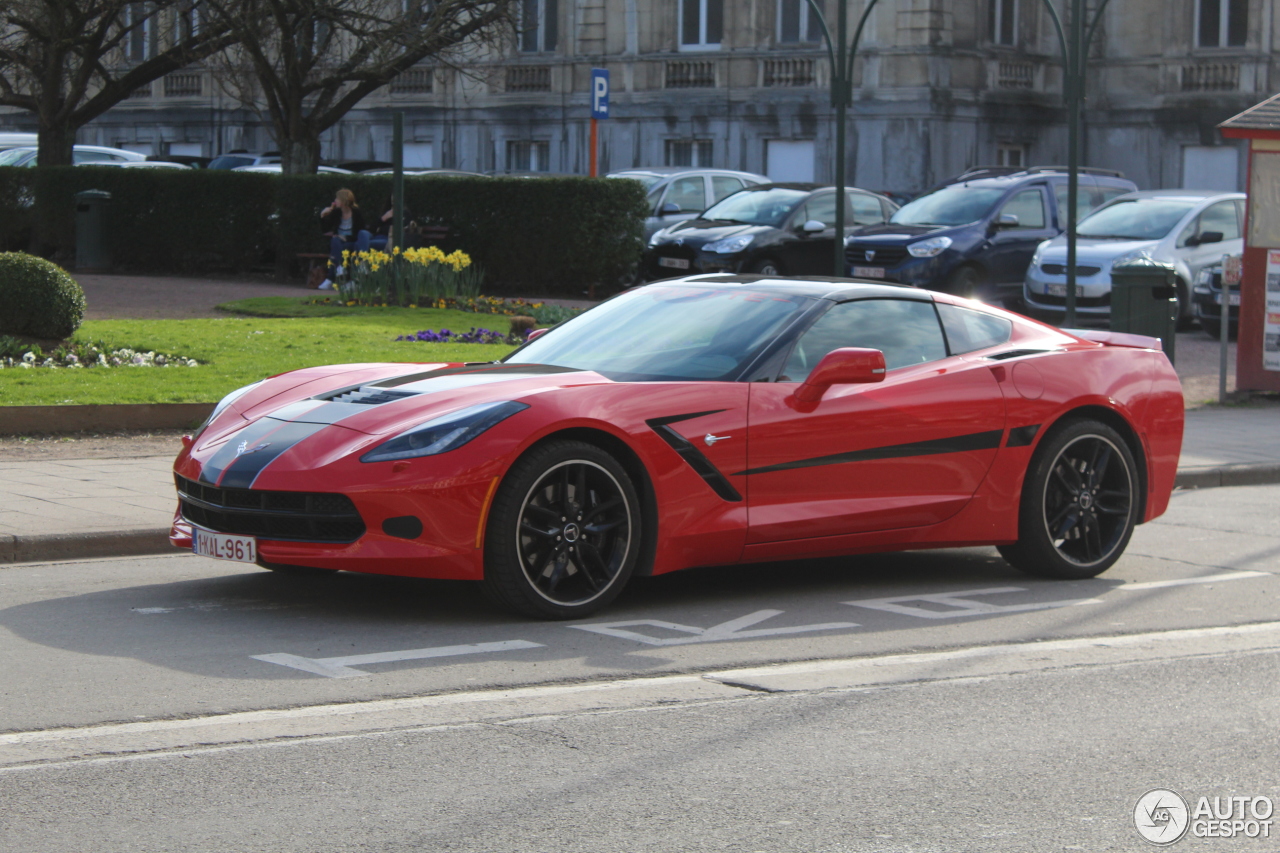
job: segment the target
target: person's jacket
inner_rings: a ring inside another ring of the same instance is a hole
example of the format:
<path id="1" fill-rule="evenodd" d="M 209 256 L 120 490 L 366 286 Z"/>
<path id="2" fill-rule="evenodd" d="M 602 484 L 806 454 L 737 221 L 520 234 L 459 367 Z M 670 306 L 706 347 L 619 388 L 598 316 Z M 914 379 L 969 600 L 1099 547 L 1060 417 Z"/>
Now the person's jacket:
<path id="1" fill-rule="evenodd" d="M 342 220 L 342 210 L 338 209 L 328 209 L 321 216 L 321 231 L 327 235 L 336 235 Z M 360 208 L 353 206 L 351 219 L 352 227 L 351 240 L 355 240 L 360 231 L 367 230 L 363 214 Z"/>

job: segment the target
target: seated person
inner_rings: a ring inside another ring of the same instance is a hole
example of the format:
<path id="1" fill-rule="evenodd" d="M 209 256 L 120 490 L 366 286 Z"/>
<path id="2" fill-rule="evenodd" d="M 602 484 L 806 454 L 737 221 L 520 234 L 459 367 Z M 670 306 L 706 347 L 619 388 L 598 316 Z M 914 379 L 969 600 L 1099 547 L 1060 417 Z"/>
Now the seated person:
<path id="1" fill-rule="evenodd" d="M 394 215 L 394 197 L 389 197 L 385 205 L 385 211 L 375 224 L 372 234 L 371 242 L 372 248 L 388 251 L 393 243 Z M 406 230 L 410 230 L 412 216 L 406 205 L 404 211 L 404 219 Z"/>
<path id="2" fill-rule="evenodd" d="M 333 287 L 333 277 L 341 273 L 343 251 L 361 252 L 366 251 L 371 247 L 372 234 L 366 229 L 363 212 L 356 205 L 353 192 L 348 189 L 339 189 L 332 204 L 323 210 L 320 215 L 322 232 L 330 239 L 330 259 L 326 277 L 318 289 L 329 289 Z"/>

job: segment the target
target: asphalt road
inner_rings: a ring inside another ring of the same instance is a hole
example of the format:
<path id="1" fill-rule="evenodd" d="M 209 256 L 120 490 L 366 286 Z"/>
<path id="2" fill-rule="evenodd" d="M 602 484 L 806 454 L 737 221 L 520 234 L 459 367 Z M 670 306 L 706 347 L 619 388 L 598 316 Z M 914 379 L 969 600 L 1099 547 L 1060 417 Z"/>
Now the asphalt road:
<path id="1" fill-rule="evenodd" d="M 640 583 L 604 614 L 574 623 L 536 623 L 498 615 L 468 585 L 345 575 L 305 582 L 188 555 L 13 567 L 0 573 L 0 737 L 0 851 L 127 850 L 1081 850 L 1147 850 L 1132 823 L 1135 803 L 1151 787 L 1179 790 L 1193 809 L 1199 796 L 1280 797 L 1274 771 L 1280 716 L 1277 682 L 1280 486 L 1179 492 L 1165 517 L 1138 530 L 1126 556 L 1101 579 L 1066 583 L 1026 579 L 988 548 L 694 571 Z M 1275 850 L 1271 840 L 1187 838 L 1178 849 Z"/>

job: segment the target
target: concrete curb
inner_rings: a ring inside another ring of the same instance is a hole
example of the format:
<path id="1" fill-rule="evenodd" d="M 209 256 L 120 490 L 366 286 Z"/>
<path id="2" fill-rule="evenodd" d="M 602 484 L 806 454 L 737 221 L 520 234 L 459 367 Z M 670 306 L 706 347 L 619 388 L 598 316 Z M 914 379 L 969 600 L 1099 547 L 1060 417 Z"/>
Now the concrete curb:
<path id="1" fill-rule="evenodd" d="M 89 559 L 105 557 L 150 555 L 174 550 L 168 539 L 169 528 L 155 529 L 137 529 L 83 533 L 72 533 L 0 535 L 0 564 Z"/>
<path id="2" fill-rule="evenodd" d="M 159 529 L 140 529 L 70 534 L 0 535 L 0 568 L 7 564 L 173 553 L 175 549 L 169 544 L 167 527 Z M 1195 489 L 1280 483 L 1280 462 L 1180 469 L 1174 482 L 1177 489 Z"/>
<path id="3" fill-rule="evenodd" d="M 0 435 L 18 435 L 36 433 L 64 433 L 103 430 L 111 431 L 122 430 L 186 429 L 198 426 L 213 411 L 214 403 L 194 403 L 190 404 L 139 404 L 40 406 L 0 406 Z"/>

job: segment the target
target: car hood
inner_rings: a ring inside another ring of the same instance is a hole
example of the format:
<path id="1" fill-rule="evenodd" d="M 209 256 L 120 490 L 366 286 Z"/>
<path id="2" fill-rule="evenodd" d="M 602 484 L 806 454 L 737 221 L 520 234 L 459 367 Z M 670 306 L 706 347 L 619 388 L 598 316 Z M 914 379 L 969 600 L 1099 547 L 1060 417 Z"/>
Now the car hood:
<path id="1" fill-rule="evenodd" d="M 861 227 L 849 237 L 848 243 L 862 241 L 866 242 L 885 243 L 909 242 L 924 235 L 932 235 L 961 230 L 969 226 L 936 226 L 896 225 L 891 223 Z"/>
<path id="2" fill-rule="evenodd" d="M 754 225 L 710 220 L 694 219 L 678 223 L 668 228 L 660 234 L 656 245 L 662 245 L 676 243 L 694 248 L 698 248 L 708 243 L 729 237 L 744 234 L 761 234 L 776 230 L 771 226 Z"/>
<path id="3" fill-rule="evenodd" d="M 1105 265 L 1125 254 L 1136 251 L 1147 251 L 1153 253 L 1160 244 L 1161 240 L 1127 240 L 1077 237 L 1077 264 Z M 1040 254 L 1039 264 L 1050 263 L 1066 263 L 1066 237 L 1061 235 L 1052 239 Z"/>

